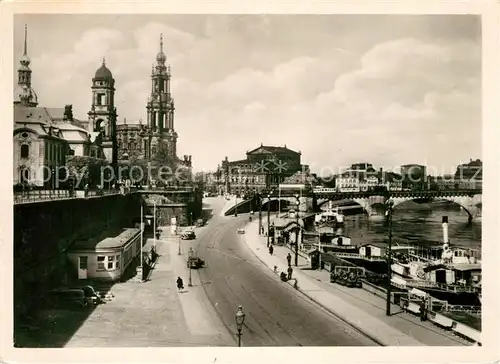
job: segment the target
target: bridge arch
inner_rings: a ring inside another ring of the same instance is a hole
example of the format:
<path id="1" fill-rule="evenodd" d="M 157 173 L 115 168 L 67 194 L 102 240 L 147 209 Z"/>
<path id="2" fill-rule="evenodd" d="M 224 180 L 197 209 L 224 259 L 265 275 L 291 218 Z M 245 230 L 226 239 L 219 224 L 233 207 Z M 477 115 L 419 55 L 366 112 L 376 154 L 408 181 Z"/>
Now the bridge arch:
<path id="1" fill-rule="evenodd" d="M 364 213 L 369 214 L 369 212 L 363 204 L 358 201 L 357 201 L 354 199 L 342 199 L 344 200 L 339 200 L 343 202 L 348 202 L 356 204 L 358 207 L 362 208 Z M 322 199 L 317 202 L 317 208 L 320 212 L 322 209 L 320 209 L 331 201 L 334 202 L 338 202 L 340 201 L 338 200 L 325 199 L 325 200 Z"/>
<path id="2" fill-rule="evenodd" d="M 442 196 L 431 197 L 430 201 L 426 201 L 426 203 L 431 203 L 434 201 L 448 201 L 458 206 L 462 209 L 468 214 L 468 218 L 469 222 L 480 215 L 482 207 L 481 195 L 477 195 L 472 197 L 468 196 L 451 196 L 446 195 Z M 402 198 L 394 198 L 394 208 L 403 204 L 407 202 L 421 200 L 423 199 L 420 197 L 406 197 Z"/>

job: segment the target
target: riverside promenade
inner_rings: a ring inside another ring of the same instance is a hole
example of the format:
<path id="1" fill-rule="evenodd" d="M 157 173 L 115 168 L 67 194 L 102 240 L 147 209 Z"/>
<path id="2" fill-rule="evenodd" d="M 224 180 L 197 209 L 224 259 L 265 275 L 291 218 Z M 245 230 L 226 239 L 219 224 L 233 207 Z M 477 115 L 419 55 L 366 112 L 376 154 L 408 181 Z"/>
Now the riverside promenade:
<path id="1" fill-rule="evenodd" d="M 186 262 L 191 242 L 182 240 L 170 233 L 170 229 L 163 228 L 160 239 L 155 242 L 159 256 L 147 280 L 143 283 L 134 277 L 125 282 L 115 284 L 111 289 L 114 297 L 111 301 L 98 306 L 68 342 L 65 347 L 118 347 L 133 346 L 137 347 L 200 346 L 235 346 L 235 340 L 229 333 L 226 327 L 221 324 L 216 313 L 207 298 L 199 280 L 199 274 L 192 274 L 192 287 L 188 286 L 189 271 Z M 175 279 L 180 276 L 184 282 L 184 290 L 178 292 Z"/>
<path id="2" fill-rule="evenodd" d="M 292 265 L 293 271 L 292 280 L 284 283 L 294 285 L 296 277 L 298 281 L 298 293 L 303 294 L 361 331 L 372 337 L 385 346 L 457 346 L 470 345 L 467 341 L 438 328 L 429 322 L 422 322 L 417 318 L 402 311 L 400 307 L 393 304 L 391 308 L 392 316 L 385 316 L 385 300 L 371 293 L 359 288 L 347 288 L 329 282 L 329 271 L 310 270 L 310 262 L 299 254 L 298 267 L 294 266 L 294 253 L 288 247 L 274 245 L 274 251 L 272 256 L 268 253 L 266 237 L 258 235 L 258 219 L 251 223 L 247 224 L 245 238 L 247 245 L 262 263 L 272 270 L 277 266 L 277 280 L 281 271 L 286 272 L 288 267 L 286 257 L 288 253 L 292 254 Z"/>

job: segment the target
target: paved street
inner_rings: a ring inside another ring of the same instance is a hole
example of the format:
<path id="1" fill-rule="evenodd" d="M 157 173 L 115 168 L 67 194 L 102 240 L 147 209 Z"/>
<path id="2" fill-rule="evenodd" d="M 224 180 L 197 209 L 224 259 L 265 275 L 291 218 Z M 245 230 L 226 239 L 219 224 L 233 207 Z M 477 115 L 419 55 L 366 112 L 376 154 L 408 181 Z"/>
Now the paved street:
<path id="1" fill-rule="evenodd" d="M 198 271 L 204 288 L 218 315 L 231 332 L 236 332 L 235 315 L 237 305 L 241 304 L 246 314 L 245 325 L 243 329 L 242 345 L 247 346 L 342 346 L 377 345 L 372 341 L 296 291 L 290 286 L 280 281 L 258 260 L 245 243 L 244 236 L 237 234 L 237 228 L 245 225 L 249 216 L 243 216 L 237 218 L 220 216 L 220 211 L 227 202 L 221 198 L 210 198 L 205 201 L 210 204 L 212 209 L 212 217 L 207 226 L 196 230 L 198 237 L 193 245 L 196 252 L 207 261 L 207 267 Z"/>
<path id="2" fill-rule="evenodd" d="M 467 341 L 435 326 L 430 322 L 421 322 L 418 318 L 403 312 L 399 306 L 395 305 L 390 306 L 392 314 L 389 318 L 385 313 L 386 305 L 385 300 L 362 289 L 344 287 L 337 284 L 329 283 L 329 273 L 325 270 L 310 270 L 310 264 L 306 259 L 299 255 L 299 266 L 294 268 L 294 277 L 298 278 L 300 290 L 323 306 L 334 312 L 364 332 L 376 338 L 385 345 L 392 346 L 418 346 L 422 345 L 451 346 L 470 345 Z M 266 238 L 258 235 L 258 221 L 247 224 L 245 239 L 250 248 L 270 270 L 276 265 L 279 272 L 286 270 L 286 255 L 291 251 L 285 246 L 274 246 L 273 257 L 268 254 L 266 246 Z"/>
<path id="3" fill-rule="evenodd" d="M 98 306 L 69 341 L 66 347 L 87 347 L 160 346 L 234 346 L 235 341 L 218 319 L 197 280 L 197 275 L 193 275 L 194 287 L 188 287 L 186 260 L 188 252 L 189 241 L 181 241 L 181 255 L 178 255 L 179 246 L 177 237 L 170 237 L 169 230 L 165 229 L 157 246 L 160 256 L 148 282 L 140 283 L 132 280 L 113 286 L 112 291 L 115 297 L 111 302 Z M 181 293 L 177 291 L 175 280 L 179 276 L 183 276 L 185 288 Z"/>

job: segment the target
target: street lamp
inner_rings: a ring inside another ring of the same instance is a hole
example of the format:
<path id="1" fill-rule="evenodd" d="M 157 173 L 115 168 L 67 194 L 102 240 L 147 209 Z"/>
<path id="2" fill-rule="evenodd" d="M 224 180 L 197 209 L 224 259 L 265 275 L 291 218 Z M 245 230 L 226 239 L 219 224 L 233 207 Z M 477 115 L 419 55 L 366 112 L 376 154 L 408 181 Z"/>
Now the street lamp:
<path id="1" fill-rule="evenodd" d="M 270 195 L 269 193 L 267 197 L 268 199 L 268 203 L 267 220 L 267 247 L 269 247 L 270 243 L 270 231 L 269 233 L 270 227 Z"/>
<path id="2" fill-rule="evenodd" d="M 235 193 L 235 215 L 233 216 L 237 217 L 238 216 L 237 213 L 237 206 L 238 202 L 237 200 L 237 196 Z"/>
<path id="3" fill-rule="evenodd" d="M 387 213 L 389 225 L 388 241 L 387 264 L 387 286 L 386 309 L 386 315 L 389 316 L 391 315 L 390 311 L 391 301 L 391 278 L 392 272 L 391 268 L 392 254 L 392 217 L 394 202 L 391 197 L 386 201 L 387 209 Z"/>
<path id="4" fill-rule="evenodd" d="M 154 206 L 154 231 L 153 240 L 154 252 L 156 252 L 156 200 L 153 200 Z"/>
<path id="5" fill-rule="evenodd" d="M 238 334 L 238 347 L 241 347 L 241 335 L 242 328 L 245 318 L 246 314 L 242 311 L 242 307 L 243 306 L 239 305 L 235 316 Z"/>
<path id="6" fill-rule="evenodd" d="M 188 258 L 189 277 L 188 287 L 192 287 L 192 276 L 190 263 Z M 189 249 L 188 255 L 190 259 L 193 255 L 193 250 L 191 246 Z"/>
<path id="7" fill-rule="evenodd" d="M 258 204 L 259 208 L 259 230 L 258 234 L 261 235 L 262 229 L 262 199 L 260 194 L 257 194 L 257 196 L 256 200 Z"/>
<path id="8" fill-rule="evenodd" d="M 296 216 L 297 231 L 296 234 L 295 254 L 295 265 L 297 268 L 298 264 L 298 255 L 299 233 L 300 229 L 298 221 L 298 217 L 300 201 L 299 196 L 297 193 L 295 196 L 296 200 L 296 206 L 297 206 L 295 214 Z"/>

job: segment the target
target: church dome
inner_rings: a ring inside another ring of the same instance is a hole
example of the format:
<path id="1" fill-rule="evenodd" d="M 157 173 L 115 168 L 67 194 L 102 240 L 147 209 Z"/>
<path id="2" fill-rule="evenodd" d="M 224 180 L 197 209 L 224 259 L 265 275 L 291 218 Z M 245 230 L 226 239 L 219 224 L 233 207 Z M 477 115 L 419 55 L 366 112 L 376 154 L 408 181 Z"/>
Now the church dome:
<path id="1" fill-rule="evenodd" d="M 104 59 L 103 62 L 100 68 L 96 71 L 95 76 L 96 79 L 112 79 L 113 77 L 111 71 L 106 67 Z"/>
<path id="2" fill-rule="evenodd" d="M 163 37 L 161 33 L 160 36 L 160 50 L 156 57 L 156 61 L 160 64 L 164 64 L 166 61 L 166 56 L 163 51 Z"/>
<path id="3" fill-rule="evenodd" d="M 162 64 L 166 62 L 166 56 L 162 51 L 157 54 L 156 59 L 158 63 L 162 63 Z"/>
<path id="4" fill-rule="evenodd" d="M 29 57 L 25 54 L 24 54 L 20 60 L 21 65 L 25 67 L 28 67 L 29 66 L 31 61 Z"/>

